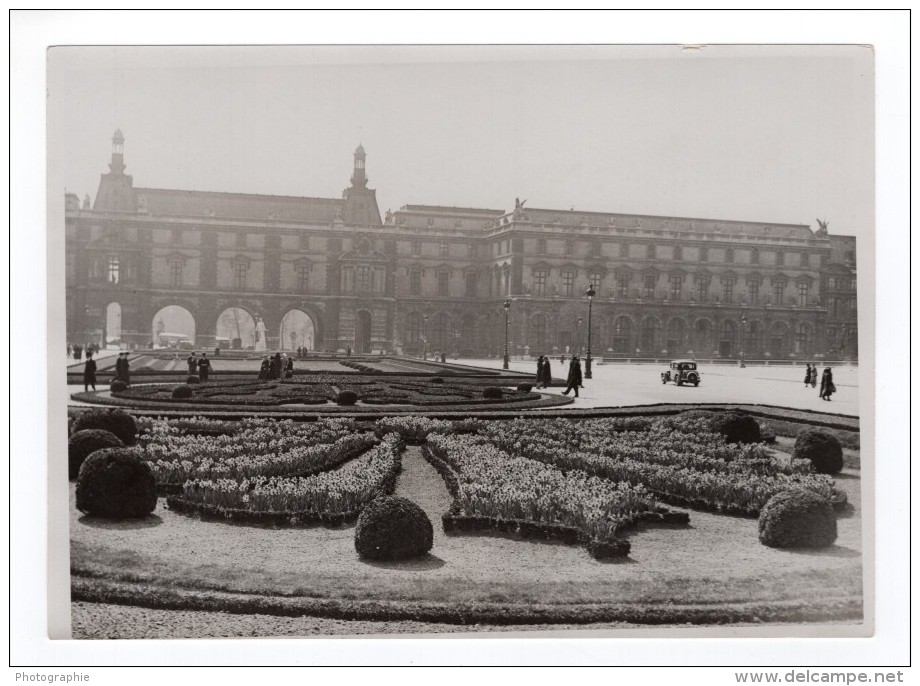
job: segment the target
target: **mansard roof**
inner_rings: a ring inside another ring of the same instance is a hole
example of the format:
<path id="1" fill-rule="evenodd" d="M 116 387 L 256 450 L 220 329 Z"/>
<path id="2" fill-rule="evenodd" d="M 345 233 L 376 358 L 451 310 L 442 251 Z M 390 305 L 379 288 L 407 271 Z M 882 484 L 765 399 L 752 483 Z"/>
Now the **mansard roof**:
<path id="1" fill-rule="evenodd" d="M 236 218 L 306 222 L 329 222 L 341 215 L 344 201 L 339 198 L 318 198 L 218 192 L 144 188 L 135 188 L 138 206 L 150 214 Z"/>

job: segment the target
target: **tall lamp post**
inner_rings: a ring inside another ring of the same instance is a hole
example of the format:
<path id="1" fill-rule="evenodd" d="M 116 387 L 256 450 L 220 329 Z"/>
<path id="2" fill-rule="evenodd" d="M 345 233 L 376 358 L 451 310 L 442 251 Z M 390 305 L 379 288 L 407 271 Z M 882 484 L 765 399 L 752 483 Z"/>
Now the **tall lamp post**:
<path id="1" fill-rule="evenodd" d="M 585 378 L 589 379 L 593 378 L 592 375 L 591 338 L 592 328 L 592 312 L 593 298 L 596 294 L 593 284 L 589 284 L 586 289 L 585 293 L 588 299 L 588 331 L 585 368 Z"/>
<path id="2" fill-rule="evenodd" d="M 423 317 L 423 359 L 427 360 L 428 345 L 427 344 L 427 326 L 428 316 L 426 313 Z"/>
<path id="3" fill-rule="evenodd" d="M 576 328 L 576 354 L 581 355 L 582 351 L 583 344 L 582 337 L 582 326 L 584 321 L 583 317 L 577 317 Z"/>
<path id="4" fill-rule="evenodd" d="M 745 359 L 745 353 L 744 348 L 746 328 L 747 321 L 746 316 L 742 315 L 740 319 L 741 327 L 741 334 L 740 338 L 741 344 L 740 357 L 739 368 L 746 368 Z"/>
<path id="5" fill-rule="evenodd" d="M 505 317 L 505 331 L 504 342 L 503 365 L 503 369 L 505 370 L 509 369 L 509 313 L 511 306 L 510 300 L 506 300 L 503 305 Z"/>

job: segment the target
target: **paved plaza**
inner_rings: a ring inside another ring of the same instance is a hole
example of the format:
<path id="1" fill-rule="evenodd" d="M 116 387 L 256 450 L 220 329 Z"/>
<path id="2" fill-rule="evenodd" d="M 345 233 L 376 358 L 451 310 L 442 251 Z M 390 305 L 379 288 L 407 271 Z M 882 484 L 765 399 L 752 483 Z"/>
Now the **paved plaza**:
<path id="1" fill-rule="evenodd" d="M 667 364 L 594 364 L 593 379 L 585 379 L 579 398 L 567 408 L 584 408 L 643 405 L 663 403 L 716 403 L 763 404 L 859 416 L 859 370 L 857 366 L 832 368 L 837 392 L 829 402 L 818 397 L 818 388 L 804 387 L 805 366 L 751 366 L 744 368 L 725 365 L 700 365 L 701 383 L 698 388 L 661 383 L 659 374 L 667 368 Z M 501 359 L 475 360 L 460 359 L 457 363 L 501 369 Z M 523 362 L 512 360 L 509 366 L 510 370 L 535 373 L 536 361 Z M 553 379 L 566 379 L 567 365 L 560 364 L 558 357 L 553 360 Z M 562 393 L 562 388 L 550 388 L 549 393 Z M 819 364 L 819 373 L 824 370 Z"/>

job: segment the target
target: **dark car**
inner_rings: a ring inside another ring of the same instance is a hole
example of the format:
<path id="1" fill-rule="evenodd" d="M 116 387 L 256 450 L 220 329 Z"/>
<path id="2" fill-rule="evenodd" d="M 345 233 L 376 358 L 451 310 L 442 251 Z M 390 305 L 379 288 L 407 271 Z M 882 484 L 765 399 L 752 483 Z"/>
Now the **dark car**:
<path id="1" fill-rule="evenodd" d="M 673 382 L 680 387 L 684 384 L 692 384 L 695 388 L 699 385 L 701 378 L 696 362 L 692 360 L 675 360 L 670 363 L 669 370 L 661 374 L 661 380 L 663 384 Z"/>

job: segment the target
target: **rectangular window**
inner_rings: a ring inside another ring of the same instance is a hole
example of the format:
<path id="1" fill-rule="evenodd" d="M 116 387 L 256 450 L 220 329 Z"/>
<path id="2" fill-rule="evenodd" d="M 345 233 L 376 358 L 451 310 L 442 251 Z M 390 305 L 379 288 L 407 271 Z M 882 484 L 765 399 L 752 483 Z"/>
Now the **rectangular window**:
<path id="1" fill-rule="evenodd" d="M 783 266 L 785 263 L 785 256 L 783 252 L 777 250 L 776 254 L 775 263 L 778 266 Z"/>
<path id="2" fill-rule="evenodd" d="M 727 248 L 725 251 L 725 262 L 730 263 L 734 262 L 734 252 L 733 248 Z"/>
<path id="3" fill-rule="evenodd" d="M 708 247 L 702 246 L 700 249 L 700 262 L 707 262 L 709 258 L 708 251 Z"/>
<path id="4" fill-rule="evenodd" d="M 563 296 L 572 296 L 573 292 L 575 273 L 569 269 L 561 273 L 562 283 Z"/>
<path id="5" fill-rule="evenodd" d="M 644 275 L 643 284 L 643 294 L 645 298 L 650 299 L 654 297 L 655 286 L 657 281 L 657 276 L 653 274 Z"/>
<path id="6" fill-rule="evenodd" d="M 360 266 L 355 269 L 355 286 L 357 291 L 361 292 L 365 292 L 373 290 L 373 277 L 371 267 L 364 266 Z"/>
<path id="7" fill-rule="evenodd" d="M 120 277 L 120 264 L 117 256 L 109 256 L 107 262 L 107 282 L 118 285 Z"/>
<path id="8" fill-rule="evenodd" d="M 646 258 L 652 260 L 656 258 L 656 250 L 654 244 L 648 244 L 646 247 Z"/>
<path id="9" fill-rule="evenodd" d="M 836 277 L 830 276 L 832 277 L 828 277 L 828 279 L 827 286 L 828 290 L 834 290 L 837 288 Z"/>
<path id="10" fill-rule="evenodd" d="M 672 276 L 670 279 L 670 299 L 673 301 L 677 301 L 681 300 L 681 295 L 683 278 L 679 276 Z"/>
<path id="11" fill-rule="evenodd" d="M 785 283 L 779 282 L 775 282 L 773 285 L 773 305 L 782 305 L 785 287 Z"/>
<path id="12" fill-rule="evenodd" d="M 476 273 L 471 272 L 466 274 L 466 279 L 465 284 L 467 297 L 476 297 L 478 288 L 478 279 Z"/>
<path id="13" fill-rule="evenodd" d="M 682 247 L 681 245 L 675 245 L 673 252 L 673 259 L 680 262 L 683 258 Z"/>
<path id="14" fill-rule="evenodd" d="M 593 271 L 589 273 L 589 277 L 590 283 L 599 294 L 601 291 L 603 278 L 602 276 L 602 272 L 598 271 Z"/>
<path id="15" fill-rule="evenodd" d="M 547 250 L 547 243 L 545 239 L 539 239 L 537 243 L 537 253 L 542 255 L 546 254 Z"/>
<path id="16" fill-rule="evenodd" d="M 415 256 L 420 256 L 422 252 L 421 241 L 412 241 L 412 254 Z"/>
<path id="17" fill-rule="evenodd" d="M 630 278 L 628 274 L 618 274 L 617 277 L 617 296 L 620 298 L 627 298 Z"/>
<path id="18" fill-rule="evenodd" d="M 707 278 L 702 280 L 697 280 L 696 284 L 697 298 L 698 302 L 705 302 L 707 301 L 709 286 L 710 288 L 710 282 Z"/>
<path id="19" fill-rule="evenodd" d="M 173 287 L 178 287 L 182 286 L 183 276 L 183 264 L 181 260 L 175 259 L 177 260 L 171 260 L 169 264 L 170 270 L 170 282 Z"/>
<path id="20" fill-rule="evenodd" d="M 438 296 L 443 297 L 447 297 L 449 294 L 449 272 L 445 271 L 438 272 Z"/>
<path id="21" fill-rule="evenodd" d="M 798 286 L 798 304 L 803 307 L 807 305 L 808 303 L 809 287 L 809 283 L 799 283 Z"/>
<path id="22" fill-rule="evenodd" d="M 733 295 L 735 283 L 735 279 L 729 278 L 722 281 L 722 302 L 727 304 L 733 302 Z"/>
<path id="23" fill-rule="evenodd" d="M 535 296 L 546 296 L 546 288 L 547 272 L 544 270 L 533 270 L 533 292 Z"/>
<path id="24" fill-rule="evenodd" d="M 629 244 L 625 242 L 621 242 L 623 243 L 619 243 L 619 256 L 622 258 L 629 258 Z"/>
<path id="25" fill-rule="evenodd" d="M 234 284 L 237 289 L 241 290 L 245 290 L 247 285 L 246 283 L 247 279 L 248 264 L 244 262 L 237 262 L 233 264 L 234 276 Z"/>
<path id="26" fill-rule="evenodd" d="M 449 256 L 449 246 L 447 242 L 442 242 L 439 247 L 439 252 L 440 256 L 445 257 Z"/>
<path id="27" fill-rule="evenodd" d="M 760 260 L 760 254 L 758 249 L 755 248 L 751 250 L 751 264 L 759 264 Z"/>
<path id="28" fill-rule="evenodd" d="M 747 282 L 748 290 L 748 296 L 749 304 L 754 305 L 758 304 L 759 296 L 759 287 L 760 283 L 756 280 L 751 280 Z"/>
<path id="29" fill-rule="evenodd" d="M 468 254 L 470 258 L 475 258 L 476 254 L 476 248 L 475 244 L 469 244 L 468 247 Z"/>
<path id="30" fill-rule="evenodd" d="M 421 295 L 421 271 L 417 270 L 411 270 L 409 273 L 409 294 L 415 296 Z"/>
<path id="31" fill-rule="evenodd" d="M 309 278 L 310 270 L 309 265 L 303 264 L 296 265 L 297 283 L 298 291 L 305 294 L 309 289 Z"/>

